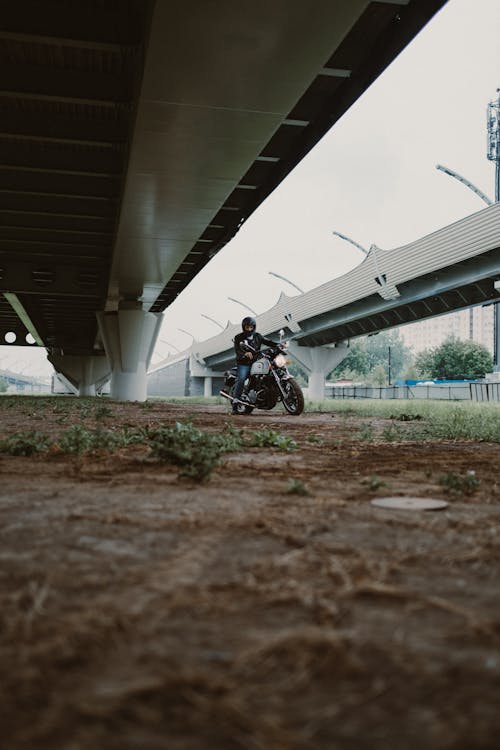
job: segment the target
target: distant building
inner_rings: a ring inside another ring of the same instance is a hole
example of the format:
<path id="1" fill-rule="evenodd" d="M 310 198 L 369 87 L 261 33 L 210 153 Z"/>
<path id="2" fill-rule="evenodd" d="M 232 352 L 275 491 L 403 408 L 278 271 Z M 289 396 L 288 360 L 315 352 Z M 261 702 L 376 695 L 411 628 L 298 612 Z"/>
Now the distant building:
<path id="1" fill-rule="evenodd" d="M 399 332 L 404 344 L 412 349 L 415 354 L 425 349 L 435 348 L 452 336 L 462 340 L 472 340 L 477 343 L 484 344 L 493 355 L 493 305 L 479 306 L 443 315 L 430 318 L 400 327 Z"/>

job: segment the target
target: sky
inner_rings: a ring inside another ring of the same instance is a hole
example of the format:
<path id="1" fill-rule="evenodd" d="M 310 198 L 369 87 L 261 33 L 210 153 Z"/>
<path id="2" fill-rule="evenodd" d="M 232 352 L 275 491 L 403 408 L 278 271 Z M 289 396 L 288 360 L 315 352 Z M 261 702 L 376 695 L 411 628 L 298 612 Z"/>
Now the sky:
<path id="1" fill-rule="evenodd" d="M 217 334 L 220 329 L 203 314 L 225 326 L 228 320 L 237 324 L 247 311 L 227 297 L 234 297 L 261 314 L 275 304 L 281 293 L 298 294 L 292 286 L 269 274 L 269 270 L 286 277 L 306 291 L 347 272 L 363 260 L 363 252 L 332 234 L 335 230 L 351 237 L 368 249 L 372 243 L 387 249 L 402 246 L 484 207 L 484 202 L 464 185 L 435 168 L 438 162 L 461 174 L 493 199 L 495 167 L 486 157 L 486 110 L 488 102 L 496 98 L 500 80 L 500 0 L 450 0 L 244 224 L 240 230 L 167 309 L 151 365 L 192 343 L 191 336 L 178 329 L 186 329 L 198 342 Z M 45 350 L 0 346 L 0 366 L 37 375 L 49 375 L 53 369 L 45 359 Z"/>

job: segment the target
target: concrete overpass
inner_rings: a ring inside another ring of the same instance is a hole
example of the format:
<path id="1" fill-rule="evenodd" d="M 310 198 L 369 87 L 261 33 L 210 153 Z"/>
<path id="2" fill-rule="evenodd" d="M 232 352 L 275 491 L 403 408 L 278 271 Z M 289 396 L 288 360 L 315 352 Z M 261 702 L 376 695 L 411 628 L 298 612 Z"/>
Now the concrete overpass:
<path id="1" fill-rule="evenodd" d="M 9 391 L 33 394 L 50 393 L 51 387 L 48 379 L 39 378 L 19 373 L 6 369 L 0 369 L 0 381 L 5 381 Z"/>
<path id="2" fill-rule="evenodd" d="M 446 0 L 257 0 L 244 6 L 227 0 L 47 0 L 18 0 L 3 4 L 0 25 L 0 107 L 0 342 L 17 346 L 37 345 L 45 347 L 54 366 L 85 395 L 110 374 L 112 397 L 143 400 L 146 395 L 146 374 L 163 312 L 269 194 L 431 18 Z"/>
<path id="3" fill-rule="evenodd" d="M 359 265 L 348 273 L 300 295 L 289 297 L 283 294 L 274 307 L 258 316 L 258 329 L 265 335 L 277 339 L 279 330 L 284 329 L 287 336 L 292 338 L 291 353 L 309 374 L 309 390 L 311 398 L 323 398 L 325 375 L 337 366 L 347 354 L 350 339 L 479 304 L 489 304 L 500 300 L 500 202 L 402 247 L 387 250 L 372 246 L 369 253 Z M 223 370 L 234 363 L 233 337 L 241 328 L 236 325 L 229 325 L 221 334 L 204 341 L 194 343 L 184 356 L 193 377 L 219 378 Z M 164 368 L 177 367 L 181 356 L 162 363 Z"/>

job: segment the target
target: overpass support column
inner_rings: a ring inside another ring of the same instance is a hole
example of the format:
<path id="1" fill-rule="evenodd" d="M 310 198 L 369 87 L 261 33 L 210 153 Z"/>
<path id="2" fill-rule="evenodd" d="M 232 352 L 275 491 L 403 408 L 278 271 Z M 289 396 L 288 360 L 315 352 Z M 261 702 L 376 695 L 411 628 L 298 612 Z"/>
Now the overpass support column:
<path id="1" fill-rule="evenodd" d="M 207 398 L 212 396 L 212 376 L 205 376 L 204 379 L 204 397 Z"/>
<path id="2" fill-rule="evenodd" d="M 56 371 L 66 382 L 69 387 L 80 396 L 96 396 L 96 389 L 103 385 L 109 379 L 110 373 L 110 368 L 106 356 L 83 356 L 69 355 L 49 354 L 47 358 L 54 367 Z"/>
<path id="3" fill-rule="evenodd" d="M 119 401 L 145 401 L 147 397 L 147 372 L 163 317 L 162 313 L 154 314 L 143 311 L 139 303 L 124 306 L 116 312 L 105 312 L 97 314 L 98 321 L 111 372 L 110 397 Z"/>
<path id="4" fill-rule="evenodd" d="M 311 347 L 300 346 L 294 342 L 291 342 L 289 349 L 291 356 L 305 369 L 308 374 L 308 395 L 311 400 L 323 400 L 325 396 L 325 376 L 339 365 L 348 354 L 349 348 L 346 343 L 342 342 L 332 347 L 327 346 Z"/>

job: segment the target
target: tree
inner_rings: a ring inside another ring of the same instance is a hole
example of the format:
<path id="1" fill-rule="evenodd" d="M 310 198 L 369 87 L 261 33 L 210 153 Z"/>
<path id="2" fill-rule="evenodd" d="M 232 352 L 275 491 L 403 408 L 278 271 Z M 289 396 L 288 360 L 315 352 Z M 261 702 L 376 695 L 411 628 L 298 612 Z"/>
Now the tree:
<path id="1" fill-rule="evenodd" d="M 435 349 L 425 349 L 417 354 L 415 360 L 414 365 L 417 377 L 429 379 L 433 377 L 432 373 L 434 368 L 434 359 Z"/>
<path id="2" fill-rule="evenodd" d="M 371 377 L 376 386 L 385 386 L 388 382 L 388 376 L 386 367 L 380 363 L 375 366 L 371 372 Z"/>
<path id="3" fill-rule="evenodd" d="M 468 379 L 482 377 L 493 369 L 493 359 L 487 348 L 483 345 L 470 340 L 461 340 L 451 337 L 437 348 L 423 351 L 417 356 L 416 365 L 421 376 L 443 379 Z"/>
<path id="4" fill-rule="evenodd" d="M 361 337 L 352 343 L 348 355 L 333 372 L 334 377 L 344 376 L 348 372 L 356 373 L 357 377 L 371 375 L 378 365 L 378 376 L 380 379 L 380 365 L 384 368 L 387 381 L 389 377 L 389 359 L 391 371 L 390 376 L 392 382 L 399 377 L 410 357 L 410 350 L 406 347 L 401 339 L 398 331 L 385 331 L 373 336 Z"/>

